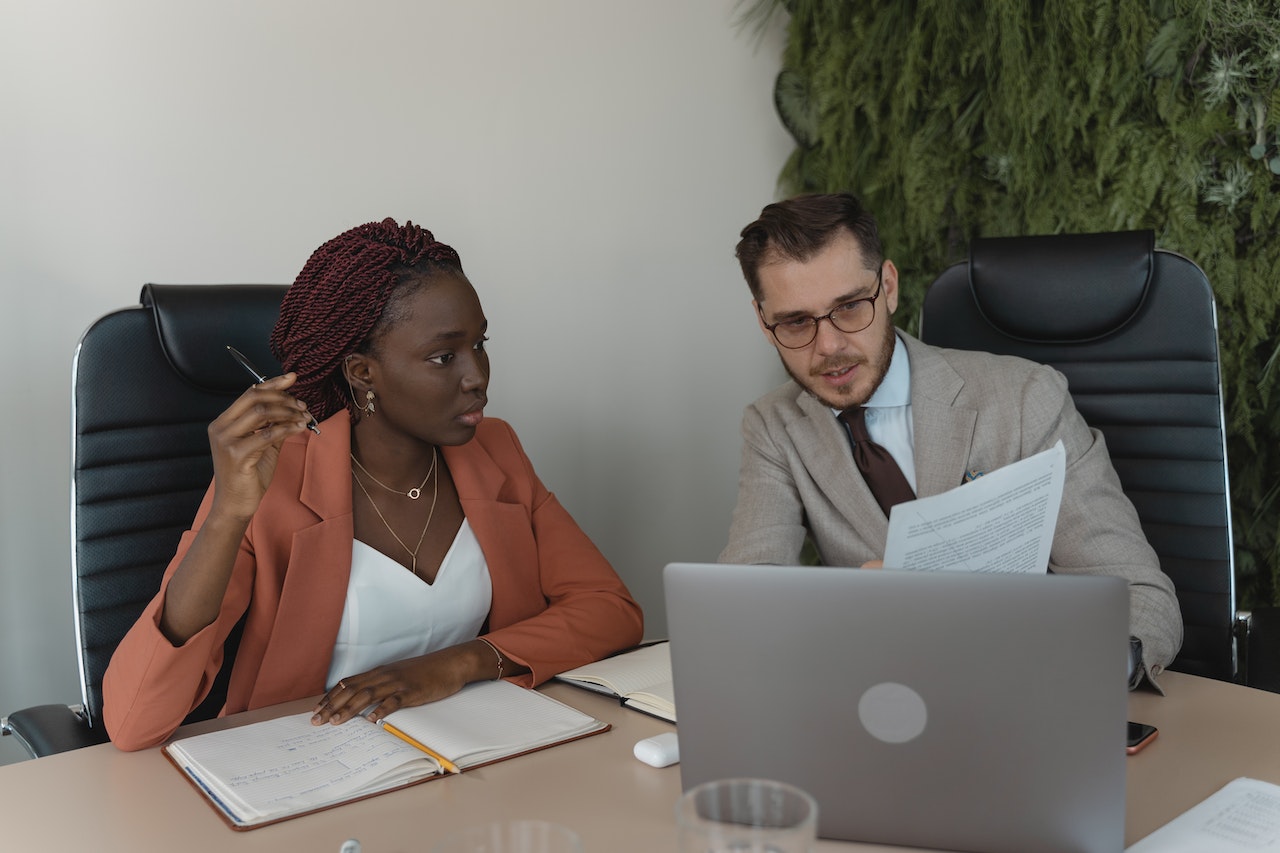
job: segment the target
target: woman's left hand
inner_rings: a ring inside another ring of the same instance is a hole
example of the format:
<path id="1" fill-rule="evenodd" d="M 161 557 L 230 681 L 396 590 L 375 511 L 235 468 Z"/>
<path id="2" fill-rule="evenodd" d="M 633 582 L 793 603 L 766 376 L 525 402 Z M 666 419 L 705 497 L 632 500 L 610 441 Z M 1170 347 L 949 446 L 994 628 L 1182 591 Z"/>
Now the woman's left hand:
<path id="1" fill-rule="evenodd" d="M 316 707 L 311 721 L 313 725 L 340 724 L 372 706 L 367 716 L 374 723 L 400 708 L 421 705 L 444 698 L 457 692 L 469 682 L 494 678 L 496 670 L 493 650 L 479 639 L 421 656 L 387 664 L 357 675 L 345 677 L 322 697 Z"/>

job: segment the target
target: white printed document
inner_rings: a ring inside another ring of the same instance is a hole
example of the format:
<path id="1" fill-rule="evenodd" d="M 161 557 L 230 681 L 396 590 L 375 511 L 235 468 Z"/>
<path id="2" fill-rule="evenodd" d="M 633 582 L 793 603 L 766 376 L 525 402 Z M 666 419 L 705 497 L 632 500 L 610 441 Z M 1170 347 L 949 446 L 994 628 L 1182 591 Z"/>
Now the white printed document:
<path id="1" fill-rule="evenodd" d="M 1053 447 L 975 479 L 945 493 L 900 504 L 892 507 L 883 563 L 885 568 L 929 571 L 944 570 L 973 572 L 1044 573 L 1047 567 L 1065 481 L 1065 450 L 1060 440 Z"/>
<path id="2" fill-rule="evenodd" d="M 1127 853 L 1238 853 L 1262 851 L 1280 851 L 1280 785 L 1242 777 L 1232 781 L 1212 795 L 1127 849 Z"/>

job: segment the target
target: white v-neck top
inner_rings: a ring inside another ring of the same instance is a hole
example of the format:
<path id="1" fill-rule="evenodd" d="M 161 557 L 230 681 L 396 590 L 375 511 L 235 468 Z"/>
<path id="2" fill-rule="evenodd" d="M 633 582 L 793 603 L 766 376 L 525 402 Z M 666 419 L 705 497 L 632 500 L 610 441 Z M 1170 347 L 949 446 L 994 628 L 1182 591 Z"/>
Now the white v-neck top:
<path id="1" fill-rule="evenodd" d="M 351 571 L 346 600 L 326 684 L 329 689 L 342 678 L 364 672 L 384 664 L 446 648 L 476 637 L 488 614 L 492 597 L 492 586 L 484 555 L 468 522 L 464 519 L 431 585 L 394 560 L 359 540 L 353 540 Z"/>

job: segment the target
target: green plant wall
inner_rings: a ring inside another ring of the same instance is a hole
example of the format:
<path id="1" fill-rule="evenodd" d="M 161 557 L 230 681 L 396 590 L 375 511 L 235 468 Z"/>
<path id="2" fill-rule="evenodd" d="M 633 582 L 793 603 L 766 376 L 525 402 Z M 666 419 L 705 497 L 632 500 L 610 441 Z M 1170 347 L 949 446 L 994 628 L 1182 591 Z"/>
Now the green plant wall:
<path id="1" fill-rule="evenodd" d="M 757 21 L 784 11 L 789 17 L 788 43 L 774 93 L 779 116 L 798 144 L 779 178 L 783 193 L 850 190 L 867 202 L 880 221 L 887 250 L 902 272 L 904 302 L 898 315 L 903 325 L 914 325 L 924 288 L 943 268 L 965 256 L 972 237 L 1153 228 L 1158 246 L 1185 254 L 1205 269 L 1217 295 L 1225 383 L 1239 598 L 1242 604 L 1280 603 L 1277 527 L 1280 523 L 1280 395 L 1276 387 L 1280 264 L 1280 10 L 1276 0 L 1065 0 L 1059 3 L 1024 0 L 857 2 L 853 0 L 758 0 L 746 13 Z"/>

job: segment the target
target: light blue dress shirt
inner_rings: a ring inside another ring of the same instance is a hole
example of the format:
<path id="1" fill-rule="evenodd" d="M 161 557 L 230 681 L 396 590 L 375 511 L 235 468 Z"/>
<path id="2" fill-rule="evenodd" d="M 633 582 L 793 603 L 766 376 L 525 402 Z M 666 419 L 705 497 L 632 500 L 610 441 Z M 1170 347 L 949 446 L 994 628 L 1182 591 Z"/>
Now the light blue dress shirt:
<path id="1" fill-rule="evenodd" d="M 901 469 L 913 491 L 917 489 L 914 462 L 913 437 L 910 397 L 910 364 L 905 347 L 901 339 L 895 335 L 895 343 L 889 368 L 882 382 L 864 406 L 866 410 L 865 421 L 870 438 L 889 452 Z M 837 417 L 841 411 L 833 409 Z"/>

